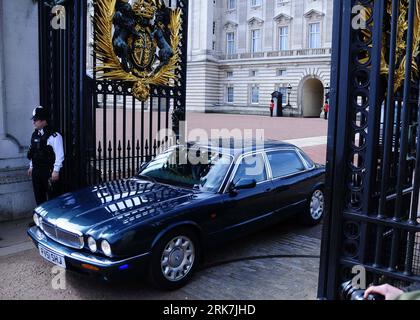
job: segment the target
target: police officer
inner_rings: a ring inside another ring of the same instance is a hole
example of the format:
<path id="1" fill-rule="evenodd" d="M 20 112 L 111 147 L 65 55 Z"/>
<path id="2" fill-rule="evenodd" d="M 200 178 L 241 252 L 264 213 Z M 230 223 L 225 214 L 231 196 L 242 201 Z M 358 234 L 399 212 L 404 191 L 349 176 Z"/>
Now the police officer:
<path id="1" fill-rule="evenodd" d="M 28 158 L 30 161 L 30 166 L 27 174 L 32 177 L 33 187 L 36 203 L 38 205 L 58 195 L 60 191 L 59 185 L 60 175 L 60 170 L 62 167 L 64 159 L 63 142 L 62 136 L 51 128 L 48 124 L 49 118 L 49 114 L 47 110 L 41 106 L 34 109 L 32 118 L 35 130 L 32 135 L 30 148 L 28 152 Z"/>

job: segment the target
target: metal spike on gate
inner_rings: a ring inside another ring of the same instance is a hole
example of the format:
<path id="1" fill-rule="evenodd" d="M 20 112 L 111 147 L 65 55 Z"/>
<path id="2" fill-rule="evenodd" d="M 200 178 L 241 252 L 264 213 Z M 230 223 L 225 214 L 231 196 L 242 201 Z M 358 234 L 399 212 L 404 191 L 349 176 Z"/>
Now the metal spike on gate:
<path id="1" fill-rule="evenodd" d="M 117 150 L 118 152 L 118 178 L 121 179 L 121 152 L 122 148 L 121 146 L 121 142 L 119 139 L 118 144 Z"/>
<path id="2" fill-rule="evenodd" d="M 148 141 L 146 138 L 145 143 L 145 156 L 147 162 L 149 159 L 149 150 Z"/>
<path id="3" fill-rule="evenodd" d="M 157 147 L 156 139 L 154 139 L 153 148 L 153 157 L 157 156 L 156 155 L 156 151 Z"/>
<path id="4" fill-rule="evenodd" d="M 136 150 L 137 166 L 137 171 L 139 171 L 140 167 L 139 161 L 140 157 L 139 159 L 140 149 L 140 143 L 138 139 L 136 145 Z"/>
<path id="5" fill-rule="evenodd" d="M 102 151 L 101 142 L 99 141 L 98 147 L 97 152 L 98 150 L 98 168 L 99 166 L 98 171 L 100 176 L 99 178 L 101 183 L 102 179 L 102 156 L 101 158 Z"/>
<path id="6" fill-rule="evenodd" d="M 128 140 L 127 151 L 127 158 L 125 158 L 129 160 L 130 158 L 131 152 L 130 154 L 131 149 L 130 145 L 130 140 Z M 127 167 L 126 169 L 124 165 L 125 171 L 124 169 L 124 175 L 126 178 L 126 174 L 129 173 L 130 173 L 130 161 L 128 161 L 128 169 Z M 134 155 L 134 149 L 133 151 L 133 157 Z M 125 162 L 125 159 L 124 160 Z"/>
<path id="7" fill-rule="evenodd" d="M 111 162 L 112 156 L 112 149 L 113 151 L 111 142 L 109 139 L 108 150 L 108 159 L 109 163 L 108 168 L 108 179 L 111 180 L 112 180 L 112 166 L 110 160 Z"/>

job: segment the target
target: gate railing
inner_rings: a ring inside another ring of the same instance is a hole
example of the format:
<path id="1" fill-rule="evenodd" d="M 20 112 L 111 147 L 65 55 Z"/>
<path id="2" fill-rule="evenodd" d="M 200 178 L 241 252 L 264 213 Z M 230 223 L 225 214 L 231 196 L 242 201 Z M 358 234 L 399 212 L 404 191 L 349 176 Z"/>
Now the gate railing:
<path id="1" fill-rule="evenodd" d="M 164 147 L 168 147 L 179 134 L 179 122 L 185 120 L 186 74 L 188 15 L 188 0 L 165 0 L 165 5 L 173 10 L 178 9 L 181 13 L 181 20 L 180 39 L 178 49 L 180 60 L 175 70 L 176 77 L 171 86 L 150 85 L 150 97 L 145 101 L 139 101 L 133 97 L 133 83 L 119 80 L 112 80 L 99 76 L 97 66 L 101 64 L 96 51 L 98 33 L 95 29 L 95 19 L 91 19 L 89 29 L 93 39 L 91 49 L 92 60 L 91 65 L 92 74 L 88 79 L 91 95 L 87 98 L 90 112 L 86 127 L 88 134 L 87 162 L 88 178 L 87 184 L 93 184 L 104 181 L 126 178 L 137 173 L 142 163 L 148 161 L 155 156 Z M 95 16 L 98 12 L 98 1 L 90 0 L 91 5 L 91 15 Z M 170 131 L 167 135 L 164 130 Z"/>
<path id="2" fill-rule="evenodd" d="M 419 97 L 420 1 L 410 0 L 335 0 L 334 4 L 333 43 L 331 78 L 331 108 L 329 119 L 327 154 L 326 195 L 326 214 L 322 239 L 320 272 L 318 294 L 320 298 L 335 299 L 339 297 L 341 285 L 357 276 L 367 285 L 387 282 L 399 286 L 420 280 L 420 230 L 418 212 L 419 203 L 420 163 Z"/>
<path id="3" fill-rule="evenodd" d="M 96 155 L 91 157 L 88 167 L 89 184 L 95 184 L 113 180 L 128 178 L 138 173 L 142 164 L 151 160 L 159 154 L 175 144 L 174 139 L 166 138 L 162 140 L 156 140 L 155 138 L 151 144 L 146 138 L 143 148 L 141 146 L 140 140 L 137 140 L 134 145 L 129 139 L 124 146 L 121 140 L 118 140 L 116 151 L 113 148 L 113 144 L 111 140 L 108 140 L 108 143 L 104 144 L 99 140 L 96 151 Z M 107 153 L 107 158 L 102 156 Z M 113 157 L 115 153 L 117 157 Z"/>
<path id="4" fill-rule="evenodd" d="M 150 85 L 150 98 L 143 102 L 136 101 L 132 96 L 133 83 L 97 78 L 97 58 L 94 20 L 98 2 L 94 0 L 56 1 L 39 0 L 39 54 L 40 76 L 40 104 L 52 112 L 52 125 L 63 135 L 65 156 L 64 168 L 61 176 L 64 182 L 66 191 L 71 191 L 104 179 L 116 178 L 125 176 L 136 171 L 140 163 L 148 159 L 155 154 L 154 139 L 162 139 L 158 132 L 162 129 L 171 129 L 177 137 L 181 136 L 179 123 L 185 120 L 187 47 L 188 37 L 188 0 L 164 0 L 166 7 L 178 12 L 176 23 L 179 41 L 175 41 L 179 60 L 174 71 L 175 77 L 166 86 L 158 85 Z M 59 18 L 65 23 L 59 28 L 53 27 L 52 21 Z M 60 17 L 52 7 L 55 4 L 59 5 Z M 163 37 L 171 37 L 167 31 Z M 100 140 L 102 152 L 98 152 Z M 109 141 L 111 141 L 111 154 L 109 150 Z M 108 4 L 116 4 L 110 0 Z"/>

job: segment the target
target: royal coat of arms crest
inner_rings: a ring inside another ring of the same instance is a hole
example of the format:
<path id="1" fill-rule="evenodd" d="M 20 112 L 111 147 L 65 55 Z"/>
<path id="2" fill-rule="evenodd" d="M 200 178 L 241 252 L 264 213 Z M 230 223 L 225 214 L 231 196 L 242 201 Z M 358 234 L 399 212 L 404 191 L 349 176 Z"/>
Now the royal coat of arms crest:
<path id="1" fill-rule="evenodd" d="M 180 57 L 179 51 L 180 39 L 180 33 L 182 22 L 180 9 L 172 9 L 166 6 L 163 0 L 135 0 L 132 4 L 127 0 L 95 0 L 95 49 L 99 64 L 97 68 L 100 78 L 123 81 L 133 82 L 132 92 L 133 96 L 141 101 L 145 101 L 150 97 L 150 85 L 172 86 L 177 78 L 175 73 Z"/>

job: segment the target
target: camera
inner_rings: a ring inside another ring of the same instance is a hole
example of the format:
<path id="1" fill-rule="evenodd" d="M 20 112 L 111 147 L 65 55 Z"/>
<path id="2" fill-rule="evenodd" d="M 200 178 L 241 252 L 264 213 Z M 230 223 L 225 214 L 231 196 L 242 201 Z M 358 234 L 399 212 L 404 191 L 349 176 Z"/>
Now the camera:
<path id="1" fill-rule="evenodd" d="M 341 285 L 340 298 L 341 300 L 385 300 L 385 296 L 378 294 L 369 294 L 367 298 L 366 299 L 364 298 L 364 294 L 365 290 L 353 287 L 352 280 L 345 282 Z"/>

